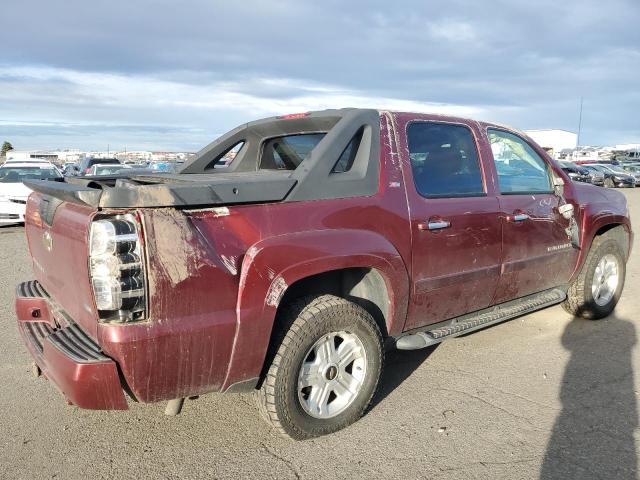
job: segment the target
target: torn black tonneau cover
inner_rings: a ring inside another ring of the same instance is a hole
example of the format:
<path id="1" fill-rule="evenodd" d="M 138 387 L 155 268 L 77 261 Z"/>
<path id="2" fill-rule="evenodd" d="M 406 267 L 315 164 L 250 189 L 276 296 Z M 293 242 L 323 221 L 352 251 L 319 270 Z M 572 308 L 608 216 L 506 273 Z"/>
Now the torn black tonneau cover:
<path id="1" fill-rule="evenodd" d="M 189 175 L 186 181 L 181 178 L 165 175 L 124 178 L 104 177 L 99 180 L 79 177 L 67 179 L 67 183 L 44 181 L 30 181 L 25 183 L 30 189 L 67 201 L 85 204 L 97 208 L 177 207 L 209 206 L 283 201 L 296 182 L 285 172 L 255 172 L 247 174 L 243 174 L 241 178 L 233 178 L 239 175 L 212 175 L 208 174 L 196 175 Z"/>
<path id="2" fill-rule="evenodd" d="M 64 182 L 30 181 L 24 184 L 33 190 L 66 201 L 84 204 L 97 208 L 179 207 L 199 207 L 363 196 L 376 194 L 379 182 L 380 121 L 378 110 L 343 109 L 314 112 L 288 117 L 274 117 L 245 124 L 222 136 L 202 150 L 176 174 L 151 174 L 129 175 L 125 172 L 111 176 L 91 177 L 68 177 Z M 286 135 L 298 135 L 319 132 L 324 136 L 296 169 L 261 169 L 261 159 L 266 141 Z M 359 140 L 347 171 L 335 172 L 333 168 L 354 139 Z M 219 168 L 219 161 L 237 144 L 243 145 L 226 168 Z"/>

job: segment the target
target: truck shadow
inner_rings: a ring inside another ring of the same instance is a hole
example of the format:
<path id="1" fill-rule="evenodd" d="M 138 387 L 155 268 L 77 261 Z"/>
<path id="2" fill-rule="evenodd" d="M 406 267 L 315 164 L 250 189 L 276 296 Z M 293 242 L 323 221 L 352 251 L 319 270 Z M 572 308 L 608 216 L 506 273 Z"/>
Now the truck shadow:
<path id="1" fill-rule="evenodd" d="M 541 479 L 635 479 L 637 474 L 637 460 L 634 433 L 638 425 L 637 401 L 633 376 L 632 351 L 637 339 L 634 324 L 611 315 L 608 319 L 594 322 L 574 318 L 567 326 L 562 337 L 562 344 L 571 354 L 564 373 L 560 394 L 562 409 L 556 420 L 546 451 L 541 471 Z"/>
<path id="2" fill-rule="evenodd" d="M 389 350 L 386 355 L 385 367 L 376 394 L 375 394 L 369 407 L 370 412 L 389 395 L 411 375 L 436 349 L 439 345 L 434 346 L 417 350 L 405 351 L 401 351 L 393 349 Z"/>

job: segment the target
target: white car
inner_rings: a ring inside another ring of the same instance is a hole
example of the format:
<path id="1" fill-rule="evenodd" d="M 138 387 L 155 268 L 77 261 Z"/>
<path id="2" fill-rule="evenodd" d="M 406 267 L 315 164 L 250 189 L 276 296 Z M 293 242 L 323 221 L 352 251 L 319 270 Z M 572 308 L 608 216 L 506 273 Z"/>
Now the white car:
<path id="1" fill-rule="evenodd" d="M 22 183 L 25 181 L 32 180 L 54 180 L 63 178 L 59 171 L 51 164 L 47 162 L 10 162 L 0 166 L 0 225 L 19 223 L 23 224 L 27 198 L 32 191 Z"/>

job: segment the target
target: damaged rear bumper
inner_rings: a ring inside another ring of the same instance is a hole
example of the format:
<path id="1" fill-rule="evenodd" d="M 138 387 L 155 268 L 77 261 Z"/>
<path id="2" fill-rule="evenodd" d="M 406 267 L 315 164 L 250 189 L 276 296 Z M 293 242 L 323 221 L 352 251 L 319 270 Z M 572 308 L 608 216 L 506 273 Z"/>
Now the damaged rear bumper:
<path id="1" fill-rule="evenodd" d="M 63 394 L 68 402 L 85 409 L 108 410 L 127 410 L 128 406 L 121 384 L 116 362 L 102 353 L 100 347 L 77 325 L 57 309 L 53 308 L 46 292 L 36 280 L 18 285 L 15 305 L 20 334 L 28 350 L 41 371 Z"/>

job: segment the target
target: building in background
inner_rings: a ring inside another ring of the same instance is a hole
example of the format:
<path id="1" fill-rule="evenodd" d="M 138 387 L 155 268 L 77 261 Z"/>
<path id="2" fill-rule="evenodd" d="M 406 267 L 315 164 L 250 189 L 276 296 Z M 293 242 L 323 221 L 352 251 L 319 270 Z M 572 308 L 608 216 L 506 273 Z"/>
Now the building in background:
<path id="1" fill-rule="evenodd" d="M 123 163 L 129 163 L 138 164 L 147 162 L 151 161 L 152 152 L 148 151 L 127 151 L 123 152 L 118 152 L 115 156 Z"/>
<path id="2" fill-rule="evenodd" d="M 45 151 L 25 151 L 9 150 L 6 156 L 6 161 L 11 160 L 24 162 L 35 161 L 49 161 L 53 163 L 58 163 L 58 156 L 55 152 Z"/>
<path id="3" fill-rule="evenodd" d="M 57 163 L 61 164 L 72 163 L 77 163 L 84 157 L 84 153 L 79 150 L 61 150 L 57 151 L 53 151 L 49 153 L 57 155 Z"/>
<path id="4" fill-rule="evenodd" d="M 105 159 L 110 158 L 117 158 L 120 162 L 137 164 L 166 162 L 175 163 L 182 163 L 195 157 L 195 154 L 190 152 L 164 152 L 142 151 L 85 151 L 64 149 L 66 150 L 36 151 L 27 151 L 11 150 L 7 153 L 6 160 L 11 160 L 24 162 L 35 161 L 49 161 L 58 166 L 62 166 L 68 163 L 77 163 L 86 157 L 91 158 Z"/>
<path id="5" fill-rule="evenodd" d="M 525 130 L 525 133 L 529 136 L 554 158 L 557 158 L 561 151 L 575 150 L 577 146 L 577 134 L 573 132 L 559 129 L 541 129 L 537 130 Z"/>

